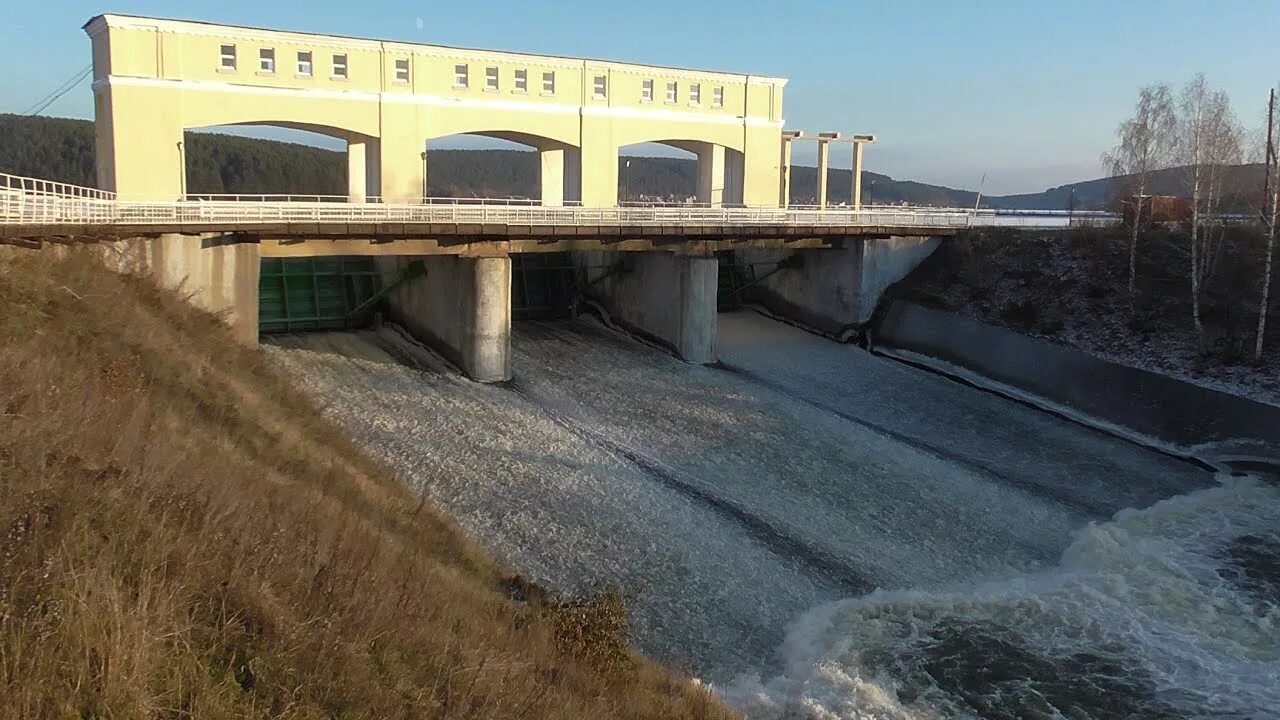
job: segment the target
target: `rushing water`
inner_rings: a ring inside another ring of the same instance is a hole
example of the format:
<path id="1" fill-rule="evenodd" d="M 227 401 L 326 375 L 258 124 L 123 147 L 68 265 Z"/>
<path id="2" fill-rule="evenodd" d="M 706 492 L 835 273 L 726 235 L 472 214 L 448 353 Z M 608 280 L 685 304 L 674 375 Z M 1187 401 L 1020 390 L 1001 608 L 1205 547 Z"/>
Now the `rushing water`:
<path id="1" fill-rule="evenodd" d="M 395 330 L 280 337 L 269 351 L 351 436 L 443 507 L 496 555 L 530 578 L 569 593 L 616 585 L 632 597 L 635 639 L 645 651 L 705 679 L 754 717 L 1267 717 L 1279 703 L 1280 645 L 1274 627 L 1280 610 L 1280 490 L 1253 478 L 1215 478 L 1192 466 L 1031 409 L 744 312 L 720 316 L 721 368 L 694 367 L 586 321 L 519 324 L 514 333 L 516 380 L 501 387 L 472 384 Z"/>

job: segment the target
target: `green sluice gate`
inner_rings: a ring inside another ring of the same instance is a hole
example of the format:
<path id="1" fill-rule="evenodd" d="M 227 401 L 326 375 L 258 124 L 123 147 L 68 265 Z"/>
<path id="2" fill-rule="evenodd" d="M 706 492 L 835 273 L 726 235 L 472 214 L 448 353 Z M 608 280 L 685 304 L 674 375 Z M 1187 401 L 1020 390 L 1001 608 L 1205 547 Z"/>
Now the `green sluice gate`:
<path id="1" fill-rule="evenodd" d="M 374 304 L 368 302 L 382 288 L 382 278 L 375 268 L 373 257 L 316 257 L 312 258 L 265 258 L 261 260 L 259 288 L 259 331 L 263 333 L 343 329 L 363 326 L 369 322 Z"/>
<path id="2" fill-rule="evenodd" d="M 385 280 L 370 257 L 316 257 L 312 258 L 265 258 L 261 260 L 259 287 L 259 332 L 266 333 L 351 329 L 367 325 L 381 301 Z M 512 310 L 514 320 L 568 318 L 578 276 L 567 253 L 531 253 L 512 255 Z M 391 277 L 390 282 L 430 282 L 420 272 Z"/>
<path id="3" fill-rule="evenodd" d="M 568 253 L 528 253 L 512 255 L 512 308 L 514 320 L 542 320 L 569 317 L 578 275 Z"/>

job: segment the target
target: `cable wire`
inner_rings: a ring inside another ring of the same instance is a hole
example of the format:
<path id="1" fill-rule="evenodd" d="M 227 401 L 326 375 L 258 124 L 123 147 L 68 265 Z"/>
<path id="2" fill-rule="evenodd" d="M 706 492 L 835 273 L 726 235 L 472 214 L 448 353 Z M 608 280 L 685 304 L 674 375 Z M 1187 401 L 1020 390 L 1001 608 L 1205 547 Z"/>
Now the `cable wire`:
<path id="1" fill-rule="evenodd" d="M 92 64 L 89 64 L 75 73 L 72 77 L 65 81 L 53 91 L 35 103 L 23 113 L 27 116 L 33 116 L 39 114 L 85 79 L 92 72 Z"/>

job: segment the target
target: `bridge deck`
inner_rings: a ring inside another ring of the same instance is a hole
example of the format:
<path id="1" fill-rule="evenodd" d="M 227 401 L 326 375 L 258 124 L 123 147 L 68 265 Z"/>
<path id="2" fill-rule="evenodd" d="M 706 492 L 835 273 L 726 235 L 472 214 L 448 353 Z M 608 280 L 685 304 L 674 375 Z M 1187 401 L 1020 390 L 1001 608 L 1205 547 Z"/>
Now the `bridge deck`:
<path id="1" fill-rule="evenodd" d="M 406 243 L 438 248 L 437 252 L 458 252 L 458 247 L 479 244 L 519 246 L 521 252 L 576 247 L 622 246 L 646 249 L 680 243 L 745 243 L 752 245 L 806 243 L 825 247 L 840 238 L 864 236 L 949 236 L 966 227 L 1011 224 L 1026 227 L 1062 227 L 1063 218 L 997 216 L 993 211 L 911 207 L 819 208 L 702 207 L 689 205 L 597 208 L 479 200 L 428 200 L 412 204 L 335 202 L 306 198 L 277 197 L 214 199 L 193 198 L 163 202 L 119 200 L 110 192 L 0 174 L 0 240 L 11 243 L 98 241 L 169 234 L 220 235 L 286 244 L 306 243 L 313 252 L 323 252 L 321 245 L 339 240 L 359 240 L 385 254 L 400 252 Z"/>

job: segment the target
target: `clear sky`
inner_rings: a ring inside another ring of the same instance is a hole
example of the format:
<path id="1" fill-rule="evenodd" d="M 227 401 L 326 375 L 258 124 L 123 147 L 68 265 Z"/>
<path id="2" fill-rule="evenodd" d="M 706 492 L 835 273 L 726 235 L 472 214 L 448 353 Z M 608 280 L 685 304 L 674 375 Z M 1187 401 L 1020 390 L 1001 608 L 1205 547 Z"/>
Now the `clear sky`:
<path id="1" fill-rule="evenodd" d="M 790 78 L 785 97 L 787 128 L 815 131 L 835 130 L 877 134 L 881 141 L 867 150 L 867 169 L 906 179 L 973 188 L 985 172 L 988 193 L 1031 192 L 1100 175 L 1099 154 L 1114 144 L 1115 126 L 1128 114 L 1139 86 L 1160 80 L 1181 84 L 1202 70 L 1212 85 L 1228 90 L 1245 125 L 1259 126 L 1267 89 L 1280 79 L 1280 0 L 1083 0 L 1042 2 L 933 0 L 796 0 L 761 2 L 754 0 L 540 0 L 343 0 L 220 0 L 195 3 L 151 0 L 0 0 L 0 112 L 22 112 L 90 61 L 89 42 L 79 27 L 93 15 L 111 11 L 295 30 L 749 72 Z M 91 92 L 85 82 L 44 112 L 48 115 L 91 118 Z M 812 149 L 797 147 L 797 163 L 812 164 Z"/>

